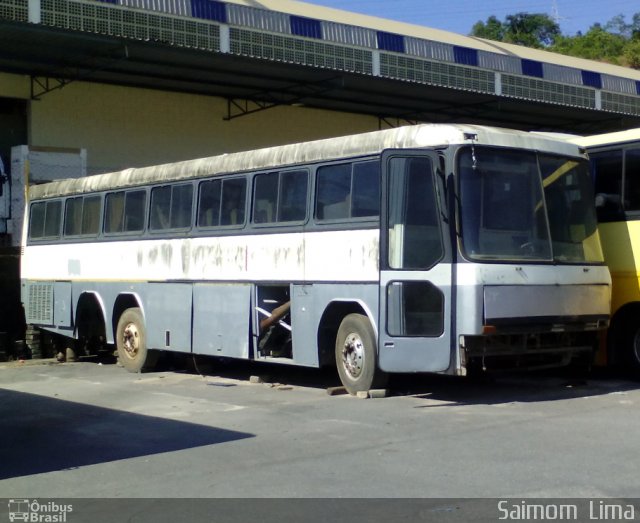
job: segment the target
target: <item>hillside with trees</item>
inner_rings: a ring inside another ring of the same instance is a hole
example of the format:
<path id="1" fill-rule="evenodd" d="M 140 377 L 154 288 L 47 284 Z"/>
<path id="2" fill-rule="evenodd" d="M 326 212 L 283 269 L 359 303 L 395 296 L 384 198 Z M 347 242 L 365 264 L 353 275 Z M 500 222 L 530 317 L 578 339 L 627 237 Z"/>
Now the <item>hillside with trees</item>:
<path id="1" fill-rule="evenodd" d="M 472 28 L 470 35 L 488 39 L 542 49 L 566 55 L 590 59 L 640 69 L 640 12 L 634 14 L 630 22 L 626 21 L 624 15 L 618 15 L 603 25 L 599 23 L 593 24 L 586 33 L 579 32 L 573 36 L 562 34 L 560 27 L 549 15 L 538 13 L 520 13 L 506 16 L 502 22 L 494 16 L 489 17 L 485 22 L 479 21 Z"/>

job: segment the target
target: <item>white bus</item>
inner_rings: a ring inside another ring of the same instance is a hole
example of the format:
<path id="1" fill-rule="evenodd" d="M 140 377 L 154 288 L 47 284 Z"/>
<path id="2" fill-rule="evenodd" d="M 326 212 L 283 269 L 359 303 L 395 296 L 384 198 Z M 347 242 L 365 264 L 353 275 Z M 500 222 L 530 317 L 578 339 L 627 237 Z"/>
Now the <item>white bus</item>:
<path id="1" fill-rule="evenodd" d="M 383 386 L 389 373 L 433 372 L 464 376 L 467 370 L 565 365 L 575 357 L 591 357 L 599 331 L 608 325 L 611 281 L 601 253 L 587 161 L 578 146 L 534 134 L 469 125 L 421 125 L 232 154 L 39 185 L 30 189 L 30 206 L 23 234 L 22 287 L 27 323 L 77 340 L 78 350 L 92 350 L 97 340 L 116 345 L 120 361 L 130 372 L 152 367 L 160 350 L 319 367 L 336 364 L 342 382 L 351 394 Z"/>

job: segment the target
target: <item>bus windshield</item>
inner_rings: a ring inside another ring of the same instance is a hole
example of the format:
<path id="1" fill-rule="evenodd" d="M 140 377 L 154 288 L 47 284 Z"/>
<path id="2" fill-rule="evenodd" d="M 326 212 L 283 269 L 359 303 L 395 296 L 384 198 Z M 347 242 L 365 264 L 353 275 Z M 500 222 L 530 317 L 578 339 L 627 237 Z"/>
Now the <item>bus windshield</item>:
<path id="1" fill-rule="evenodd" d="M 558 263 L 603 263 L 603 258 L 598 235 L 593 193 L 587 163 L 574 158 L 540 154 L 530 151 L 500 149 L 481 147 L 467 147 L 458 154 L 458 168 L 461 210 L 461 229 L 463 249 L 468 258 L 478 260 L 499 260 L 546 261 Z"/>

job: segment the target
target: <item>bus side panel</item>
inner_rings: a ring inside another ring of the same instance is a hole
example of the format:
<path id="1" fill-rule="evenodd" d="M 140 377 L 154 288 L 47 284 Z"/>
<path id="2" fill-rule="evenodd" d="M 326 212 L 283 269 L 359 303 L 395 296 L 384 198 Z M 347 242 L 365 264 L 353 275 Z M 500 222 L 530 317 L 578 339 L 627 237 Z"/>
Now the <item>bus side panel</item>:
<path id="1" fill-rule="evenodd" d="M 327 309 L 337 304 L 348 306 L 352 306 L 368 316 L 376 333 L 378 332 L 377 318 L 378 314 L 378 282 L 373 283 L 321 283 L 309 285 L 292 285 L 292 294 L 291 319 L 293 329 L 292 334 L 294 364 L 315 367 L 319 367 L 318 342 L 319 329 L 323 328 L 322 322 L 324 314 Z"/>
<path id="2" fill-rule="evenodd" d="M 251 290 L 252 286 L 248 284 L 195 284 L 193 288 L 193 352 L 198 354 L 231 357 L 247 359 L 249 355 L 249 333 Z"/>
<path id="3" fill-rule="evenodd" d="M 640 241 L 636 240 L 640 237 L 640 221 L 603 223 L 599 224 L 599 231 L 606 262 L 610 270 L 612 279 L 612 314 L 616 313 L 620 308 L 626 304 L 640 301 L 640 281 L 638 276 L 640 272 Z"/>
<path id="4" fill-rule="evenodd" d="M 54 317 L 55 325 L 59 328 L 71 328 L 73 320 L 72 316 L 73 314 L 71 303 L 71 292 L 72 286 L 71 282 L 55 282 L 54 287 Z"/>
<path id="5" fill-rule="evenodd" d="M 180 352 L 191 352 L 192 284 L 172 283 L 150 283 L 144 295 L 144 302 L 143 306 L 147 331 L 147 344 L 150 349 L 159 349 Z"/>

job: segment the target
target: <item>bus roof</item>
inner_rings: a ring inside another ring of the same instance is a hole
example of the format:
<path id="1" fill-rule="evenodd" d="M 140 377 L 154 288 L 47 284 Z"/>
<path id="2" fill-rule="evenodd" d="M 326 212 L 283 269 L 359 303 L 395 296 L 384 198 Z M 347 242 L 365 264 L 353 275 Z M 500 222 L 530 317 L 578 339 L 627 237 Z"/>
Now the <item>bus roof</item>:
<path id="1" fill-rule="evenodd" d="M 584 137 L 576 137 L 570 140 L 571 142 L 583 147 L 592 147 L 631 142 L 640 140 L 640 128 L 637 128 L 628 130 L 617 132 L 586 136 Z"/>
<path id="2" fill-rule="evenodd" d="M 56 181 L 30 187 L 30 199 L 46 198 L 139 186 L 148 184 L 190 179 L 223 174 L 284 167 L 330 160 L 375 155 L 386 149 L 404 149 L 438 147 L 445 147 L 449 145 L 471 143 L 472 139 L 477 144 L 540 150 L 561 154 L 579 156 L 579 148 L 571 143 L 538 134 L 499 128 L 472 125 L 422 124 L 354 135 L 259 149 L 252 151 L 240 152 L 193 160 L 139 168 L 131 168 L 120 171 L 81 178 Z"/>

